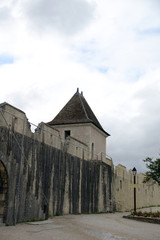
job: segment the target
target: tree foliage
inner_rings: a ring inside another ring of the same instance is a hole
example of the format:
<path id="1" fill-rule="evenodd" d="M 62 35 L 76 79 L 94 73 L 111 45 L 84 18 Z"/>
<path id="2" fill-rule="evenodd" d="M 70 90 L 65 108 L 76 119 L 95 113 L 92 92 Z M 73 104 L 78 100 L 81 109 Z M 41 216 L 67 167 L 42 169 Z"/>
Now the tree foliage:
<path id="1" fill-rule="evenodd" d="M 160 185 L 160 158 L 158 158 L 154 160 L 151 158 L 148 157 L 143 161 L 146 162 L 146 166 L 149 170 L 146 172 L 144 180 L 145 183 L 149 181 L 151 179 L 152 179 Z"/>

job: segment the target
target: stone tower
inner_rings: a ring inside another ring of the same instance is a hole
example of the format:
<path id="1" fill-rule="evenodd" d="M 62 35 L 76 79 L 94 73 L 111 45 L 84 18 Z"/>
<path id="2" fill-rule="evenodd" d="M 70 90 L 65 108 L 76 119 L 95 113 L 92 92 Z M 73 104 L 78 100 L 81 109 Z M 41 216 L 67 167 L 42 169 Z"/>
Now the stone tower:
<path id="1" fill-rule="evenodd" d="M 61 137 L 63 141 L 69 137 L 71 137 L 80 141 L 88 146 L 89 152 L 89 159 L 93 160 L 98 159 L 102 159 L 102 155 L 105 159 L 106 153 L 106 138 L 111 135 L 109 135 L 102 127 L 92 110 L 85 99 L 82 92 L 80 94 L 78 88 L 77 91 L 73 96 L 63 108 L 52 121 L 48 122 L 49 125 L 59 130 Z"/>

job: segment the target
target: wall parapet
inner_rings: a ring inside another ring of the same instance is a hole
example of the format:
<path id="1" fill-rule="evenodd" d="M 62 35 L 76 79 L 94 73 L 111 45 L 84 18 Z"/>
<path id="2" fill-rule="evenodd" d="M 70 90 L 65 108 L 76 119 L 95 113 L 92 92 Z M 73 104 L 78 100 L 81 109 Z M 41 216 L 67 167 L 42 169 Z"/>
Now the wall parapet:
<path id="1" fill-rule="evenodd" d="M 46 144 L 54 147 L 60 149 L 62 149 L 62 145 L 63 145 L 62 141 L 60 137 L 59 131 L 56 129 L 48 125 L 43 122 L 41 122 L 37 127 L 35 130 L 35 133 L 33 134 L 36 140 L 39 140 L 37 141 L 42 142 Z"/>
<path id="2" fill-rule="evenodd" d="M 106 154 L 101 152 L 97 154 L 93 154 L 91 150 L 88 145 L 83 142 L 82 142 L 77 139 L 70 136 L 66 138 L 68 139 L 63 140 L 61 139 L 60 132 L 59 130 L 43 122 L 42 122 L 37 125 L 34 124 L 28 121 L 27 117 L 25 113 L 19 109 L 5 102 L 1 104 L 0 105 L 0 126 L 3 126 L 9 128 L 12 133 L 16 132 L 34 139 L 38 141 L 58 149 L 64 150 L 70 154 L 86 160 L 99 160 L 104 162 L 110 165 L 110 161 L 112 161 L 112 160 L 108 155 L 106 158 Z M 30 131 L 33 126 L 35 132 Z M 92 158 L 89 157 L 93 155 Z"/>
<path id="3" fill-rule="evenodd" d="M 65 141 L 64 144 L 64 151 L 70 154 L 78 157 L 82 159 L 88 160 L 89 158 L 89 150 L 88 146 L 84 143 L 70 136 L 68 136 Z"/>
<path id="4" fill-rule="evenodd" d="M 38 141 L 54 147 L 60 149 L 62 149 L 62 143 L 59 132 L 58 130 L 48 125 L 43 122 L 39 123 L 38 126 L 28 121 L 28 120 L 25 113 L 19 109 L 16 108 L 7 103 L 2 103 L 4 104 L 0 104 L 0 126 L 7 127 L 13 134 L 16 132 L 34 139 Z M 31 131 L 31 126 L 33 125 L 35 129 L 35 133 Z"/>

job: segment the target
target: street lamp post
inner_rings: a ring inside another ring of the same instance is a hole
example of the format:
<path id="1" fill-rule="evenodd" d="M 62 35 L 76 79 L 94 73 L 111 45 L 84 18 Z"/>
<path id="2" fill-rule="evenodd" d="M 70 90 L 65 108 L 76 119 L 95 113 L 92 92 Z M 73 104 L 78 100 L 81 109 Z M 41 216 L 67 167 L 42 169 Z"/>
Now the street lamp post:
<path id="1" fill-rule="evenodd" d="M 136 187 L 134 187 L 134 212 L 136 212 Z M 133 172 L 134 180 L 134 186 L 136 183 L 136 177 L 137 171 L 135 167 L 134 167 L 132 171 Z"/>

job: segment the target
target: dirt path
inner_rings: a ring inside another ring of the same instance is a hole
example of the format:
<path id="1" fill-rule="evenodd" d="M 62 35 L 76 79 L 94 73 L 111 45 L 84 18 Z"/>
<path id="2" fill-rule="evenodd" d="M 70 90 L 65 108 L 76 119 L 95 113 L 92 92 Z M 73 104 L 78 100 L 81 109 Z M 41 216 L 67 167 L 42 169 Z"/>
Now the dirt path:
<path id="1" fill-rule="evenodd" d="M 14 226 L 7 227 L 3 226 L 0 227 L 0 240 L 160 240 L 160 225 L 140 222 L 135 221 L 122 218 L 123 213 L 117 213 L 113 214 L 100 214 L 78 215 L 71 215 L 56 217 L 47 221 L 42 222 L 22 224 L 18 224 Z"/>

